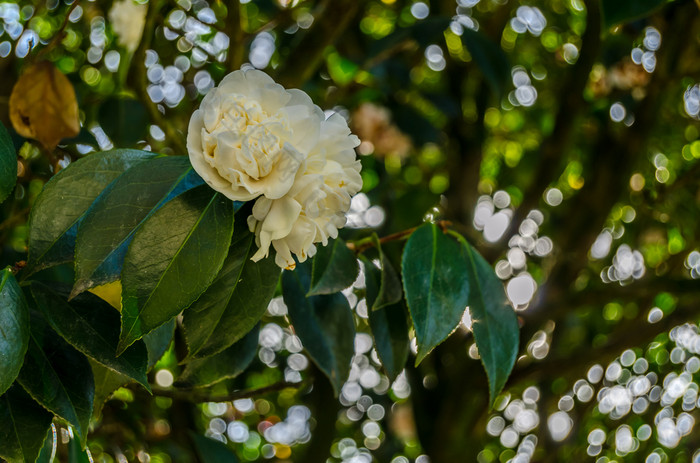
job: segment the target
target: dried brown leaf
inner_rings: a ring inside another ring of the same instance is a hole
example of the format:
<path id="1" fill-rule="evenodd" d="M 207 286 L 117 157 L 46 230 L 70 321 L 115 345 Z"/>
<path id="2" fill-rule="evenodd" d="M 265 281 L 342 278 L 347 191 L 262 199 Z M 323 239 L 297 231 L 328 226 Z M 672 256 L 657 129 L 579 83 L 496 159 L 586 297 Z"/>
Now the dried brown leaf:
<path id="1" fill-rule="evenodd" d="M 80 129 L 77 102 L 74 89 L 69 80 L 51 63 L 43 61 L 29 67 L 21 76 L 13 88 L 9 101 L 10 117 L 13 126 L 19 135 L 39 141 L 47 150 L 52 151 L 61 139 L 73 137 L 77 135 Z"/>

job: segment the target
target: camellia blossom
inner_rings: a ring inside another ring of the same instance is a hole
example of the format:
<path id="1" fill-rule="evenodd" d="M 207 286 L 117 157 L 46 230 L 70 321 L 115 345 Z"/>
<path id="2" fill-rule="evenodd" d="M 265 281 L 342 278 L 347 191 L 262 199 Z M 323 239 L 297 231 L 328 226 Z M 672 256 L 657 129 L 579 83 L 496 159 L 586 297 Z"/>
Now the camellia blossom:
<path id="1" fill-rule="evenodd" d="M 108 14 L 110 23 L 118 39 L 118 43 L 126 48 L 128 51 L 133 52 L 138 48 L 143 32 L 145 24 L 145 18 L 147 10 L 147 5 L 136 3 L 132 0 L 115 1 Z"/>
<path id="2" fill-rule="evenodd" d="M 327 119 L 322 110 L 302 91 L 295 89 L 286 90 L 261 71 L 252 69 L 233 72 L 205 96 L 199 109 L 193 113 L 189 126 L 187 144 L 190 160 L 195 170 L 212 188 L 237 201 L 256 200 L 247 224 L 255 234 L 259 249 L 251 259 L 257 261 L 268 255 L 271 245 L 276 251 L 275 261 L 282 268 L 294 268 L 293 254 L 300 263 L 316 253 L 315 243 L 327 244 L 329 238 L 335 238 L 345 223 L 351 197 L 361 189 L 360 162 L 356 159 L 354 148 L 359 145 L 359 139 L 351 134 L 345 119 L 336 113 Z"/>

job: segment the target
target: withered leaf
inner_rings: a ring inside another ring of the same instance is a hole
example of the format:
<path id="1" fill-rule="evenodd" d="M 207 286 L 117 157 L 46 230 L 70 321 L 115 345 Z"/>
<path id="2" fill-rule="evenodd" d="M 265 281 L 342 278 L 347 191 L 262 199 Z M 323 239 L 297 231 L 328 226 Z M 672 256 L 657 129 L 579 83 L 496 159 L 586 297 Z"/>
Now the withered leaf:
<path id="1" fill-rule="evenodd" d="M 19 135 L 37 140 L 48 150 L 52 151 L 61 139 L 73 137 L 77 135 L 80 129 L 77 102 L 74 89 L 69 80 L 50 62 L 43 61 L 29 67 L 21 76 L 13 88 L 9 102 L 10 118 L 13 126 Z"/>

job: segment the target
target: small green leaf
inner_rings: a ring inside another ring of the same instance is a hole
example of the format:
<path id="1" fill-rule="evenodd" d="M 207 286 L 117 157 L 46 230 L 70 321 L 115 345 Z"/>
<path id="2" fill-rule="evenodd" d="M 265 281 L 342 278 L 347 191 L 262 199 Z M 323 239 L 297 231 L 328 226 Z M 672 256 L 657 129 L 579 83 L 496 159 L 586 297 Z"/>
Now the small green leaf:
<path id="1" fill-rule="evenodd" d="M 404 368 L 409 352 L 408 326 L 406 318 L 406 311 L 403 301 L 386 306 L 378 310 L 369 310 L 369 323 L 375 343 L 375 348 L 389 379 L 393 381 Z M 379 293 L 382 272 L 366 257 L 362 256 L 366 288 L 366 301 L 368 307 L 372 307 Z"/>
<path id="2" fill-rule="evenodd" d="M 628 22 L 648 16 L 656 10 L 671 0 L 600 0 L 601 4 L 601 10 L 603 27 L 607 29 L 616 25 Z"/>
<path id="3" fill-rule="evenodd" d="M 124 150 L 118 149 L 89 155 L 72 163 L 47 182 L 34 204 L 29 219 L 28 271 L 32 273 L 41 269 L 71 261 L 73 256 L 78 227 L 85 213 L 93 202 L 107 186 L 128 169 L 156 156 L 154 153 L 136 150 Z"/>
<path id="4" fill-rule="evenodd" d="M 94 383 L 88 359 L 59 337 L 38 314 L 32 313 L 31 320 L 31 337 L 24 364 L 17 380 L 27 392 L 41 405 L 74 426 L 83 443 L 87 435 L 88 425 L 92 410 L 94 394 Z"/>
<path id="5" fill-rule="evenodd" d="M 95 391 L 93 405 L 93 416 L 99 416 L 105 403 L 116 390 L 132 382 L 132 379 L 103 366 L 89 358 L 94 379 L 95 387 Z"/>
<path id="6" fill-rule="evenodd" d="M 257 352 L 259 333 L 259 324 L 239 341 L 217 354 L 203 359 L 195 359 L 190 361 L 177 381 L 178 387 L 203 387 L 210 386 L 225 379 L 235 378 L 249 366 L 255 357 Z"/>
<path id="7" fill-rule="evenodd" d="M 100 105 L 98 113 L 98 121 L 108 137 L 113 141 L 116 146 L 123 147 L 130 147 L 135 145 L 138 141 L 146 139 L 150 122 L 146 107 L 139 100 L 130 98 L 118 97 L 110 97 Z"/>
<path id="8" fill-rule="evenodd" d="M 184 192 L 201 185 L 203 181 L 192 169 L 187 157 L 162 157 L 153 159 L 133 167 L 120 176 L 105 189 L 89 208 L 79 226 L 75 249 L 75 260 L 76 280 L 71 296 L 72 297 L 92 287 L 111 282 L 119 278 L 123 262 L 128 246 L 139 227 L 157 210 L 173 198 Z"/>
<path id="9" fill-rule="evenodd" d="M 43 444 L 42 448 L 36 460 L 36 463 L 53 463 L 52 454 L 55 458 L 55 454 L 58 443 L 57 440 L 57 435 L 55 425 L 50 426 Z"/>
<path id="10" fill-rule="evenodd" d="M 492 405 L 496 397 L 504 386 L 517 358 L 519 342 L 519 330 L 517 318 L 511 306 L 507 301 L 503 285 L 488 262 L 471 247 L 462 236 L 455 234 L 459 239 L 464 257 L 468 265 L 468 276 L 470 289 L 468 302 L 472 321 L 472 328 L 480 357 L 486 371 L 489 381 L 489 390 Z"/>
<path id="11" fill-rule="evenodd" d="M 254 263 L 250 258 L 256 251 L 254 236 L 244 226 L 236 227 L 228 255 L 221 270 L 212 284 L 189 309 L 184 312 L 183 322 L 190 358 L 203 358 L 222 351 L 240 339 L 256 325 L 265 312 L 279 279 L 280 269 L 275 263 L 273 255 Z"/>
<path id="12" fill-rule="evenodd" d="M 416 366 L 435 347 L 442 342 L 453 332 L 460 322 L 467 306 L 469 287 L 467 279 L 467 262 L 462 258 L 461 246 L 453 239 L 449 237 L 434 223 L 426 223 L 412 233 L 404 249 L 402 261 L 402 269 L 405 294 L 415 330 L 418 350 L 416 361 Z"/>
<path id="13" fill-rule="evenodd" d="M 88 455 L 86 450 L 83 449 L 77 439 L 71 439 L 68 444 L 68 463 L 92 463 L 91 459 Z"/>
<path id="14" fill-rule="evenodd" d="M 35 462 L 42 448 L 52 421 L 53 415 L 33 400 L 19 385 L 15 384 L 5 394 L 0 397 L 0 450 L 0 456 L 11 463 Z"/>
<path id="15" fill-rule="evenodd" d="M 234 219 L 233 202 L 206 186 L 202 186 L 182 194 L 158 210 L 136 233 L 125 257 L 122 275 L 122 328 L 120 336 L 120 353 L 133 342 L 171 319 L 194 302 L 210 285 L 224 262 L 231 241 Z"/>
<path id="16" fill-rule="evenodd" d="M 11 139 L 7 131 L 2 123 L 0 123 L 0 204 L 7 198 L 14 188 L 17 178 L 17 156 Z"/>
<path id="17" fill-rule="evenodd" d="M 24 361 L 24 357 L 27 350 L 30 335 L 29 318 L 29 312 L 25 298 L 10 269 L 6 268 L 0 274 L 0 396 L 8 389 L 17 377 Z"/>
<path id="18" fill-rule="evenodd" d="M 497 44 L 493 42 L 481 32 L 467 28 L 463 28 L 461 37 L 462 42 L 469 52 L 484 76 L 496 97 L 500 97 L 505 93 L 511 78 L 511 67 L 508 59 L 501 47 Z"/>
<path id="19" fill-rule="evenodd" d="M 33 282 L 30 290 L 34 301 L 54 330 L 70 344 L 84 354 L 106 367 L 135 380 L 150 391 L 146 375 L 148 360 L 148 353 L 145 345 L 141 342 L 133 345 L 119 357 L 115 356 L 119 336 L 120 318 L 119 313 L 101 298 L 89 293 L 84 293 L 73 299 L 69 304 L 64 297 L 69 292 L 68 288 L 57 288 L 57 292 L 47 285 L 37 282 Z"/>
<path id="20" fill-rule="evenodd" d="M 304 347 L 312 359 L 330 380 L 336 396 L 349 375 L 354 349 L 355 326 L 353 316 L 346 298 L 343 293 L 306 297 L 310 283 L 310 269 L 308 264 L 301 264 L 293 271 L 284 271 L 282 277 L 283 297 L 288 309 L 291 322 Z"/>
<path id="21" fill-rule="evenodd" d="M 168 349 L 173 338 L 176 324 L 176 320 L 172 319 L 144 336 L 142 339 L 146 345 L 148 353 L 148 370 L 150 371 L 165 353 Z"/>
<path id="22" fill-rule="evenodd" d="M 402 300 L 403 296 L 401 282 L 394 269 L 390 261 L 382 249 L 380 241 L 377 235 L 373 234 L 372 239 L 379 256 L 379 261 L 381 276 L 379 282 L 378 294 L 376 295 L 372 304 L 368 306 L 373 312 L 389 305 L 395 304 Z"/>
<path id="23" fill-rule="evenodd" d="M 333 240 L 326 246 L 319 246 L 313 260 L 311 280 L 311 289 L 308 295 L 331 294 L 342 290 L 350 286 L 355 280 L 359 271 L 357 260 L 354 254 L 342 239 L 338 238 Z"/>
<path id="24" fill-rule="evenodd" d="M 195 445 L 194 446 L 201 461 L 209 463 L 238 463 L 239 460 L 234 452 L 221 442 L 190 432 L 191 437 Z"/>

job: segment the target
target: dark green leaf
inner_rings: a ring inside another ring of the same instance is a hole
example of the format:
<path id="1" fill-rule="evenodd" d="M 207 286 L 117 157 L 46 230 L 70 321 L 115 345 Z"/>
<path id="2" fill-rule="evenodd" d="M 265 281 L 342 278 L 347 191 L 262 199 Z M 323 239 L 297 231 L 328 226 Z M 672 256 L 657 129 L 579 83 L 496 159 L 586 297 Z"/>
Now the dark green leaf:
<path id="1" fill-rule="evenodd" d="M 182 194 L 159 209 L 136 233 L 125 257 L 122 275 L 122 327 L 119 352 L 144 335 L 171 319 L 194 302 L 210 285 L 224 262 L 231 240 L 234 219 L 233 202 L 206 186 L 202 186 Z"/>
<path id="2" fill-rule="evenodd" d="M 156 156 L 149 152 L 134 150 L 114 150 L 90 155 L 72 163 L 66 168 L 62 170 L 48 182 L 34 204 L 29 218 L 29 246 L 28 269 L 32 272 L 72 260 L 79 223 L 90 206 L 105 188 L 126 170 Z"/>
<path id="3" fill-rule="evenodd" d="M 68 463 L 91 463 L 91 460 L 88 455 L 86 450 L 82 449 L 80 444 L 77 439 L 71 439 L 68 444 Z"/>
<path id="4" fill-rule="evenodd" d="M 505 92 L 511 77 L 511 67 L 508 59 L 500 46 L 493 42 L 482 33 L 465 27 L 461 36 L 462 42 L 469 52 L 489 84 L 494 94 L 498 97 L 502 96 Z"/>
<path id="5" fill-rule="evenodd" d="M 274 257 L 270 256 L 258 262 L 249 260 L 256 251 L 254 235 L 242 227 L 236 229 L 228 255 L 220 272 L 206 292 L 184 313 L 183 322 L 190 357 L 202 358 L 222 351 L 240 339 L 256 325 L 265 312 L 279 279 L 280 269 L 274 262 Z"/>
<path id="6" fill-rule="evenodd" d="M 31 322 L 31 337 L 24 365 L 18 377 L 18 381 L 31 396 L 44 407 L 74 426 L 82 441 L 86 438 L 94 397 L 94 383 L 88 359 L 59 337 L 38 314 L 32 313 Z"/>
<path id="7" fill-rule="evenodd" d="M 7 198 L 14 188 L 17 178 L 17 156 L 11 139 L 7 131 L 2 123 L 0 123 L 0 204 Z"/>
<path id="8" fill-rule="evenodd" d="M 409 349 L 408 328 L 404 303 L 400 301 L 391 305 L 386 306 L 378 310 L 369 310 L 369 323 L 375 343 L 375 347 L 378 355 L 390 380 L 393 381 L 403 369 L 408 357 Z M 372 307 L 379 293 L 382 272 L 367 257 L 362 256 L 366 288 L 366 301 L 368 307 Z"/>
<path id="9" fill-rule="evenodd" d="M 197 452 L 201 461 L 209 463 L 236 463 L 239 461 L 235 453 L 224 444 L 220 442 L 191 432 L 190 434 L 195 446 Z"/>
<path id="10" fill-rule="evenodd" d="M 148 352 L 148 370 L 150 371 L 165 353 L 168 349 L 173 338 L 176 322 L 174 318 L 168 322 L 155 329 L 143 337 L 143 341 L 145 342 Z"/>
<path id="11" fill-rule="evenodd" d="M 100 105 L 98 116 L 98 121 L 108 137 L 113 141 L 116 146 L 123 147 L 128 147 L 133 146 L 139 141 L 147 138 L 150 121 L 146 108 L 139 100 L 129 98 L 117 97 L 110 97 Z"/>
<path id="12" fill-rule="evenodd" d="M 449 237 L 434 223 L 426 223 L 412 233 L 404 249 L 402 261 L 402 268 L 404 289 L 416 336 L 418 350 L 416 364 L 420 363 L 431 350 L 446 339 L 459 324 L 467 306 L 469 291 L 467 279 L 467 264 L 462 256 L 461 247 L 455 240 Z"/>
<path id="13" fill-rule="evenodd" d="M 114 391 L 132 382 L 132 379 L 105 367 L 94 361 L 90 360 L 95 386 L 95 390 L 93 406 L 93 416 L 99 416 L 105 402 L 110 398 Z"/>
<path id="14" fill-rule="evenodd" d="M 203 387 L 212 385 L 222 380 L 236 377 L 248 367 L 256 356 L 258 344 L 259 329 L 259 324 L 241 339 L 218 354 L 202 359 L 195 359 L 189 362 L 178 380 L 178 384 L 182 387 Z"/>
<path id="15" fill-rule="evenodd" d="M 10 463 L 35 462 L 42 448 L 53 418 L 52 414 L 34 401 L 19 385 L 15 384 L 5 394 L 0 397 L 0 444 L 0 456 Z"/>
<path id="16" fill-rule="evenodd" d="M 283 296 L 289 312 L 289 317 L 300 340 L 312 359 L 330 380 L 336 396 L 349 375 L 354 349 L 355 326 L 353 316 L 346 298 L 342 293 L 307 297 L 310 281 L 310 273 L 309 264 L 297 265 L 296 271 L 283 271 L 282 278 Z"/>
<path id="17" fill-rule="evenodd" d="M 191 169 L 189 161 L 186 157 L 163 157 L 150 160 L 128 170 L 107 187 L 89 208 L 79 226 L 75 252 L 76 280 L 72 297 L 92 287 L 115 281 L 120 275 L 124 257 L 136 230 L 161 206 L 171 199 L 182 193 L 202 184 L 203 180 Z"/>
<path id="18" fill-rule="evenodd" d="M 316 254 L 313 259 L 311 282 L 311 289 L 308 295 L 331 294 L 342 290 L 350 286 L 356 280 L 359 269 L 355 255 L 347 246 L 343 239 L 337 238 L 329 243 L 327 246 L 319 246 Z"/>
<path id="19" fill-rule="evenodd" d="M 30 332 L 28 307 L 25 298 L 10 269 L 6 268 L 0 274 L 0 396 L 4 393 L 12 384 L 20 371 L 28 345 Z"/>
<path id="20" fill-rule="evenodd" d="M 69 303 L 64 299 L 69 289 L 63 288 L 57 292 L 45 284 L 33 282 L 31 286 L 31 293 L 38 307 L 54 330 L 70 344 L 78 350 L 106 367 L 137 381 L 150 391 L 146 375 L 148 360 L 148 352 L 143 342 L 135 343 L 120 356 L 115 356 L 119 338 L 120 316 L 116 310 L 100 298 L 90 293 L 81 294 Z"/>
<path id="21" fill-rule="evenodd" d="M 373 299 L 371 306 L 368 300 L 368 309 L 374 310 L 378 310 L 386 306 L 397 303 L 402 300 L 403 293 L 402 292 L 401 282 L 396 273 L 388 258 L 382 249 L 381 244 L 377 235 L 373 234 L 372 238 L 379 257 L 379 262 L 381 269 L 381 277 L 379 281 L 378 293 Z"/>
<path id="22" fill-rule="evenodd" d="M 464 257 L 468 264 L 469 296 L 468 302 L 472 323 L 472 328 L 481 360 L 485 368 L 489 381 L 491 404 L 505 384 L 517 357 L 519 341 L 519 330 L 517 318 L 511 306 L 507 301 L 503 285 L 488 262 L 471 247 L 462 236 L 457 235 L 462 245 L 462 250 Z"/>
<path id="23" fill-rule="evenodd" d="M 58 443 L 57 440 L 57 435 L 56 431 L 55 426 L 50 426 L 42 448 L 36 461 L 36 463 L 53 463 L 52 454 L 55 458 L 55 454 Z"/>
<path id="24" fill-rule="evenodd" d="M 650 14 L 663 5 L 670 2 L 668 0 L 600 0 L 603 25 L 606 29 L 616 25 L 641 18 Z"/>

